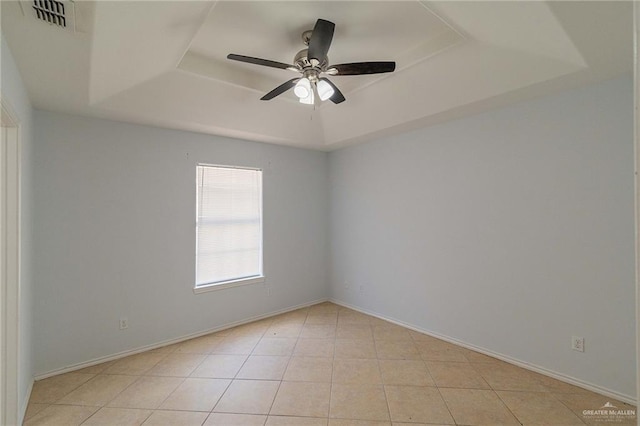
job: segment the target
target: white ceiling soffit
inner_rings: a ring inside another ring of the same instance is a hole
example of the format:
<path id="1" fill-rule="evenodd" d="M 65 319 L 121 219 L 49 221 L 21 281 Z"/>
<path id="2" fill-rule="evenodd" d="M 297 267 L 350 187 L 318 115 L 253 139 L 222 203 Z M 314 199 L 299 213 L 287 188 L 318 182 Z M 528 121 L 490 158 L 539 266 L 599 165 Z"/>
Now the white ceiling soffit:
<path id="1" fill-rule="evenodd" d="M 287 79 L 295 77 L 297 73 L 288 74 L 281 70 L 267 68 L 226 60 L 227 54 L 232 53 L 271 59 L 291 65 L 297 52 L 305 48 L 301 36 L 304 31 L 312 29 L 318 16 L 333 22 L 336 26 L 329 57 L 332 64 L 378 60 L 395 60 L 398 64 L 397 71 L 406 68 L 462 41 L 463 37 L 417 1 L 391 2 L 307 2 L 303 1 L 283 2 L 268 1 L 262 2 L 218 2 L 194 38 L 179 68 L 262 93 L 267 92 Z M 356 89 L 364 87 L 389 75 L 381 74 L 347 79 L 341 83 L 340 88 L 345 95 Z M 297 102 L 297 98 L 289 96 L 282 98 Z M 398 27 L 400 20 L 403 24 L 400 32 Z M 224 43 L 211 42 L 224 39 Z"/>
<path id="2" fill-rule="evenodd" d="M 102 1 L 97 3 L 91 60 L 91 102 L 95 103 L 160 75 L 174 70 L 182 53 L 188 47 L 191 40 L 201 26 L 211 5 L 207 2 L 173 2 L 169 1 L 151 2 L 140 1 L 132 2 Z"/>
<path id="3" fill-rule="evenodd" d="M 40 108 L 252 140 L 326 150 L 459 117 L 547 93 L 620 75 L 632 71 L 632 2 L 414 1 L 79 1 L 62 0 L 74 8 L 74 30 L 64 30 L 34 19 L 30 2 L 2 1 L 2 31 L 9 43 L 34 105 Z M 226 54 L 233 53 L 291 63 L 295 54 L 304 47 L 300 33 L 311 28 L 319 17 L 337 24 L 329 55 L 331 63 L 395 60 L 398 66 L 393 74 L 330 77 L 348 99 L 338 106 L 326 101 L 320 108 L 299 104 L 291 90 L 268 102 L 258 100 L 263 94 L 296 75 L 292 72 L 226 60 Z"/>

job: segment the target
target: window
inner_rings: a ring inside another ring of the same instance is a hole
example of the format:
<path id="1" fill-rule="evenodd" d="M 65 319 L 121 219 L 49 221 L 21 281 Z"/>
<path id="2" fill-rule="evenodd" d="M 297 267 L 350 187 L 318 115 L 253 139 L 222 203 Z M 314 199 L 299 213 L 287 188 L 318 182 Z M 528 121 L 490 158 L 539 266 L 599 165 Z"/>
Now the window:
<path id="1" fill-rule="evenodd" d="M 196 263 L 196 292 L 224 288 L 237 285 L 264 281 L 262 270 L 262 170 L 221 166 L 197 165 Z"/>

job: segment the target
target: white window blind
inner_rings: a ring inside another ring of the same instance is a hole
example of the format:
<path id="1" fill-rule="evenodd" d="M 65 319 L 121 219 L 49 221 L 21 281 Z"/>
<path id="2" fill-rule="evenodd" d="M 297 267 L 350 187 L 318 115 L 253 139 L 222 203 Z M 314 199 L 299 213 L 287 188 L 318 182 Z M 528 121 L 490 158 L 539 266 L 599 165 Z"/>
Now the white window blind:
<path id="1" fill-rule="evenodd" d="M 196 287 L 228 283 L 232 281 L 262 277 L 262 174 L 261 170 L 217 166 L 197 165 L 197 214 Z"/>

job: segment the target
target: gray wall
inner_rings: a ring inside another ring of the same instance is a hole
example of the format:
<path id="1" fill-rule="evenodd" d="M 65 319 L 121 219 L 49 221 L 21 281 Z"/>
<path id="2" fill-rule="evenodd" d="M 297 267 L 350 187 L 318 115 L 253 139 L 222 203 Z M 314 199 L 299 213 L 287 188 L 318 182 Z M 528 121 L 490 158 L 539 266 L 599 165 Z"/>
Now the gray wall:
<path id="1" fill-rule="evenodd" d="M 331 294 L 334 299 L 394 319 L 629 396 L 635 396 L 635 332 L 633 142 L 633 87 L 631 78 L 623 78 L 527 102 L 464 119 L 330 153 Z M 571 335 L 586 337 L 586 353 L 570 350 Z"/>
<path id="2" fill-rule="evenodd" d="M 331 153 L 323 153 L 46 112 L 36 111 L 33 159 L 27 118 L 23 231 L 23 263 L 31 267 L 31 248 L 35 247 L 33 276 L 25 269 L 23 279 L 23 392 L 31 377 L 101 357 L 327 297 L 577 379 L 628 396 L 635 396 L 635 311 L 634 307 L 632 81 L 623 78 Z M 194 179 L 196 162 L 264 167 L 265 272 L 272 296 L 260 284 L 196 295 L 192 291 L 194 275 Z M 586 353 L 571 352 L 569 343 L 572 334 L 586 337 Z M 128 316 L 130 329 L 118 331 L 118 317 Z M 38 284 L 33 309 L 29 306 L 32 280 Z M 31 329 L 34 335 L 34 369 L 30 362 Z M 31 208 L 31 170 L 34 174 L 35 202 Z M 7 80 L 20 81 L 15 68 Z M 6 65 L 3 43 L 3 84 Z"/>
<path id="3" fill-rule="evenodd" d="M 3 38 L 1 42 L 1 88 L 3 101 L 10 105 L 16 115 L 20 126 L 21 172 L 21 230 L 21 254 L 19 324 L 19 365 L 18 378 L 19 382 L 18 397 L 21 411 L 18 415 L 23 415 L 26 407 L 29 392 L 33 379 L 33 341 L 32 337 L 33 321 L 32 310 L 33 284 L 32 265 L 33 241 L 33 207 L 32 154 L 33 150 L 32 133 L 32 108 L 26 91 L 9 48 Z"/>
<path id="4" fill-rule="evenodd" d="M 328 231 L 328 186 L 326 153 L 141 126 L 41 111 L 35 111 L 35 189 L 36 193 L 35 218 L 35 277 L 38 287 L 35 310 L 35 374 L 40 374 L 116 353 L 168 340 L 327 297 L 326 266 Z M 193 294 L 195 275 L 195 167 L 197 162 L 264 168 L 264 273 L 273 293 L 269 297 L 264 285 L 251 285 L 200 294 Z M 121 315 L 129 318 L 129 329 L 120 332 L 118 326 Z"/>

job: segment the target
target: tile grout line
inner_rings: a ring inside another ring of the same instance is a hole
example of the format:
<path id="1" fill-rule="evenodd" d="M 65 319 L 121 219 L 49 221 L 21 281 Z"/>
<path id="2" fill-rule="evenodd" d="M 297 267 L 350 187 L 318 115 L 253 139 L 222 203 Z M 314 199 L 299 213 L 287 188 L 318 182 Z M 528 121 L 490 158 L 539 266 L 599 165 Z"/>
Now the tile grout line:
<path id="1" fill-rule="evenodd" d="M 278 386 L 274 394 L 273 399 L 270 405 L 269 409 L 266 414 L 265 419 L 263 426 L 267 423 L 274 404 L 277 397 L 283 381 L 284 381 L 284 374 L 285 374 L 292 357 L 293 357 L 293 353 L 297 344 L 299 338 L 300 337 L 296 338 L 296 343 L 293 347 L 282 376 L 279 382 L 278 381 Z M 300 333 L 301 335 L 305 323 L 308 316 L 308 308 L 306 308 L 305 320 L 301 329 Z"/>
<path id="2" fill-rule="evenodd" d="M 459 425 L 453 414 L 446 400 L 442 394 L 438 385 L 436 381 L 433 377 L 429 369 L 426 361 L 423 356 L 422 352 L 418 349 L 419 354 L 422 361 L 426 369 L 434 384 L 434 386 L 437 391 L 449 414 L 455 425 Z M 411 338 L 414 344 L 416 344 L 415 337 L 410 333 Z"/>
<path id="3" fill-rule="evenodd" d="M 382 373 L 380 366 L 378 348 L 377 342 L 375 336 L 375 325 L 370 324 L 374 345 L 374 349 L 376 353 L 376 363 L 378 367 L 378 371 L 380 376 L 380 380 L 382 383 L 382 387 L 385 399 L 389 421 L 392 425 L 393 421 L 389 403 L 389 399 L 387 393 L 386 385 L 383 378 Z"/>
<path id="4" fill-rule="evenodd" d="M 176 388 L 171 391 L 160 403 L 157 407 L 153 409 L 154 411 L 160 409 L 161 406 L 169 399 L 171 395 L 173 395 L 182 384 L 186 381 L 188 377 L 182 377 L 182 381 L 176 386 Z"/>
<path id="5" fill-rule="evenodd" d="M 331 378 L 329 390 L 329 399 L 327 417 L 327 425 L 331 418 L 331 404 L 333 392 L 333 388 L 335 368 L 336 352 L 337 334 L 337 330 L 340 313 L 339 307 L 336 312 L 336 322 L 334 332 L 333 351 L 331 365 L 332 370 L 331 374 Z"/>
<path id="6" fill-rule="evenodd" d="M 147 422 L 154 412 L 160 411 L 160 407 L 176 392 L 176 390 L 186 382 L 188 378 L 194 378 L 190 375 L 199 368 L 212 353 L 214 349 L 210 349 L 209 352 L 205 353 L 203 358 L 192 370 L 187 376 L 156 376 L 148 373 L 162 362 L 173 355 L 178 353 L 179 346 L 171 352 L 165 353 L 160 352 L 163 356 L 158 359 L 151 367 L 138 374 L 106 373 L 115 364 L 111 364 L 99 372 L 94 374 L 86 381 L 78 385 L 67 391 L 52 404 L 46 403 L 38 403 L 46 406 L 40 412 L 54 406 L 77 406 L 95 408 L 92 414 L 81 422 L 81 424 L 87 423 L 90 419 L 95 417 L 103 408 L 142 410 L 149 410 L 150 412 L 142 422 Z M 442 394 L 442 390 L 447 389 L 462 389 L 471 391 L 486 390 L 490 390 L 493 394 L 497 396 L 500 402 L 515 419 L 520 425 L 522 422 L 505 402 L 498 392 L 500 391 L 518 393 L 530 393 L 543 394 L 558 402 L 571 413 L 578 418 L 582 425 L 586 423 L 579 414 L 570 407 L 568 403 L 559 398 L 566 393 L 564 392 L 554 392 L 552 387 L 553 383 L 547 384 L 535 376 L 531 376 L 532 382 L 540 386 L 542 390 L 538 390 L 537 385 L 534 390 L 521 389 L 511 390 L 510 382 L 503 386 L 498 383 L 490 384 L 485 378 L 486 374 L 480 373 L 483 371 L 488 374 L 494 366 L 492 362 L 474 362 L 466 355 L 465 351 L 460 351 L 466 360 L 465 364 L 469 366 L 488 387 L 488 389 L 481 389 L 470 387 L 461 387 L 439 386 L 426 363 L 431 360 L 425 360 L 423 351 L 418 349 L 420 359 L 424 366 L 427 373 L 437 390 L 440 397 L 454 422 L 458 425 L 449 405 Z M 129 389 L 139 383 L 144 377 L 163 377 L 167 378 L 172 377 L 182 379 L 178 385 L 163 399 L 157 407 L 153 409 L 122 407 L 106 407 Z M 100 405 L 64 404 L 57 403 L 68 395 L 74 392 L 81 387 L 93 381 L 99 376 L 114 376 L 112 375 L 125 376 L 132 376 L 136 378 L 133 381 L 118 392 L 111 399 Z M 248 354 L 241 354 L 246 356 L 241 365 L 230 380 L 218 399 L 204 419 L 201 424 L 206 423 L 212 415 L 215 408 L 234 382 L 242 380 L 238 376 L 257 347 L 264 338 L 268 337 L 266 333 L 273 324 L 275 320 L 271 319 L 260 325 L 267 324 L 255 343 L 251 348 Z M 304 317 L 300 331 L 295 339 L 295 343 L 289 355 L 268 412 L 267 413 L 263 425 L 267 423 L 278 394 L 284 381 L 284 376 L 290 365 L 294 356 L 295 349 L 302 338 L 302 334 L 308 318 L 312 315 L 311 308 L 306 307 Z M 329 394 L 329 410 L 327 416 L 327 425 L 331 420 L 331 399 L 333 391 L 333 385 L 335 372 L 334 365 L 337 360 L 337 351 L 338 331 L 340 323 L 340 314 L 341 306 L 336 311 L 336 319 L 333 323 L 333 335 L 332 339 L 333 345 L 333 349 L 331 359 L 331 368 L 332 366 Z M 367 327 L 372 334 L 372 340 L 376 357 L 376 362 L 377 368 L 384 394 L 389 420 L 391 423 L 391 417 L 389 401 L 384 380 L 382 376 L 380 355 L 374 331 L 377 324 L 369 318 Z M 416 335 L 410 334 L 411 341 L 415 345 L 419 347 L 418 343 L 420 343 Z M 459 364 L 464 361 L 445 360 L 433 361 L 454 364 Z M 328 315 L 327 311 L 319 310 L 318 316 Z M 330 325 L 321 320 L 320 324 L 308 324 L 311 325 Z M 585 390 L 589 393 L 598 396 L 603 396 L 592 391 Z M 577 395 L 578 392 L 565 392 L 570 395 Z M 494 383 L 496 380 L 493 375 L 489 375 Z M 523 370 L 521 366 L 513 366 L 519 370 Z M 293 415 L 286 415 L 282 417 L 297 417 Z M 241 334 L 237 337 L 249 337 Z M 78 373 L 83 374 L 88 373 L 70 372 L 70 374 Z M 313 352 L 314 356 L 319 354 L 319 352 Z M 413 385 L 419 387 L 427 387 L 429 386 Z M 304 380 L 301 382 L 315 383 Z M 36 412 L 32 417 L 39 416 Z M 184 410 L 170 410 L 173 411 L 186 411 Z M 301 417 L 314 417 L 306 415 Z M 249 415 L 249 413 L 237 413 L 240 414 L 245 414 Z M 459 367 L 451 367 L 457 370 Z M 330 327 L 324 328 L 329 331 Z M 202 378 L 205 379 L 216 379 L 214 378 Z M 496 389 L 505 387 L 507 389 Z M 482 365 L 482 369 L 477 369 Z M 500 378 L 499 374 L 496 378 Z M 518 376 L 513 376 L 517 379 Z M 499 379 L 498 382 L 502 383 Z"/>
<path id="7" fill-rule="evenodd" d="M 491 387 L 491 389 L 493 392 L 498 398 L 506 408 L 516 420 L 520 425 L 523 425 L 524 424 L 520 419 L 512 410 L 501 397 L 496 390 Z"/>
<path id="8" fill-rule="evenodd" d="M 242 380 L 236 378 L 240 372 L 261 340 L 262 340 L 265 334 L 268 327 L 262 332 L 257 342 L 253 346 L 247 355 L 241 366 L 239 367 L 234 376 L 231 380 L 225 391 L 221 396 L 212 409 L 210 415 L 213 413 L 216 407 L 220 402 L 226 393 L 233 383 L 237 380 Z M 265 422 L 263 425 L 267 422 L 268 414 L 266 419 L 265 417 Z M 272 324 L 272 319 L 271 321 L 269 324 Z M 274 399 L 275 401 L 275 394 Z M 273 400 L 272 403 L 273 405 Z"/>
<path id="9" fill-rule="evenodd" d="M 76 390 L 83 385 L 88 382 L 92 380 L 97 376 L 100 374 L 95 374 L 90 378 L 86 381 L 81 383 L 77 386 L 73 388 L 68 392 L 63 395 L 59 398 L 55 399 L 55 401 L 50 403 L 46 402 L 45 404 L 54 405 L 62 405 L 57 403 L 69 394 Z"/>
<path id="10" fill-rule="evenodd" d="M 559 402 L 565 407 L 579 419 L 583 424 L 587 425 L 588 423 L 582 419 L 578 413 L 577 413 L 563 401 L 559 398 L 557 396 L 554 392 L 548 391 L 550 392 L 544 392 L 550 394 L 554 399 L 555 400 Z M 500 395 L 497 396 L 500 397 Z"/>
<path id="11" fill-rule="evenodd" d="M 201 424 L 202 425 L 207 422 L 209 418 L 213 414 L 215 409 L 222 399 L 230 387 L 235 381 L 237 376 L 246 363 L 249 358 L 257 346 L 264 336 L 268 327 L 267 327 L 258 340 L 250 350 L 249 354 L 236 354 L 239 355 L 246 355 L 245 359 L 232 378 L 223 378 L 219 380 L 229 380 L 229 382 L 222 393 L 213 406 Z M 200 366 L 206 360 L 207 356 L 198 366 Z M 206 379 L 211 379 L 215 380 L 219 378 L 203 378 Z M 223 337 L 226 339 L 231 336 L 229 335 Z M 208 355 L 215 355 L 211 351 Z M 196 371 L 198 367 L 196 367 L 191 374 Z M 272 320 L 268 325 L 272 324 Z M 227 355 L 227 354 L 219 354 L 222 355 Z M 215 346 L 212 350 L 215 350 Z M 192 377 L 191 375 L 188 377 Z M 228 354 L 231 355 L 235 354 Z"/>
<path id="12" fill-rule="evenodd" d="M 107 407 L 108 404 L 114 400 L 121 394 L 136 383 L 141 379 L 142 375 L 133 375 L 137 377 L 136 379 L 124 388 L 110 399 L 103 404 L 98 406 L 91 406 L 93 407 L 97 407 L 96 411 L 87 418 L 81 424 L 85 422 L 103 408 Z M 92 378 L 81 385 L 83 385 L 95 379 L 95 378 L 101 374 L 97 374 Z M 68 404 L 74 406 L 79 406 L 76 404 Z M 66 396 L 73 392 L 71 391 L 64 396 Z M 115 408 L 125 408 L 123 407 L 112 407 Z M 65 405 L 63 404 L 54 404 L 57 405 Z M 73 389 L 77 390 L 79 388 Z M 60 400 L 64 398 L 63 396 Z M 107 374 L 102 374 L 105 375 Z"/>
<path id="13" fill-rule="evenodd" d="M 280 385 L 282 385 L 282 379 L 278 383 L 278 387 L 273 395 L 273 400 L 272 400 L 268 410 L 266 416 L 264 416 L 264 421 L 262 424 L 263 426 L 266 425 L 269 420 L 269 414 L 273 408 L 273 404 L 276 400 L 276 396 L 278 396 L 278 392 L 280 389 Z M 236 374 L 236 378 L 240 372 L 251 356 L 251 355 L 256 349 L 264 337 L 267 331 L 273 322 L 272 320 L 269 325 L 264 331 L 264 332 L 256 344 L 251 351 L 251 352 Z M 222 399 L 222 397 L 219 398 Z"/>

